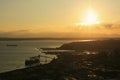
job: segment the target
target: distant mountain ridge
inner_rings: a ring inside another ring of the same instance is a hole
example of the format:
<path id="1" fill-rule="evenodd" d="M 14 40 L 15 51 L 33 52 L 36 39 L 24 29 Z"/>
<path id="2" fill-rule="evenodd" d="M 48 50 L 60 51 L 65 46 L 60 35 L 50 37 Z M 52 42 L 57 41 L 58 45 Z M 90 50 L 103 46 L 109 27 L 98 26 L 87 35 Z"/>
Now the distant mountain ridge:
<path id="1" fill-rule="evenodd" d="M 1 41 L 6 40 L 6 41 L 13 40 L 81 40 L 81 38 L 54 38 L 50 37 L 52 38 L 46 37 L 44 38 L 0 38 Z"/>
<path id="2" fill-rule="evenodd" d="M 27 38 L 28 37 L 24 38 L 14 38 L 4 37 L 0 37 L 0 39 L 1 41 L 6 40 L 6 41 L 13 40 L 97 40 L 110 39 L 120 39 L 120 38 L 73 38 L 71 37 L 72 38 L 59 37 L 42 37 L 38 38 L 40 37 L 36 38 L 31 38 L 33 37 Z"/>

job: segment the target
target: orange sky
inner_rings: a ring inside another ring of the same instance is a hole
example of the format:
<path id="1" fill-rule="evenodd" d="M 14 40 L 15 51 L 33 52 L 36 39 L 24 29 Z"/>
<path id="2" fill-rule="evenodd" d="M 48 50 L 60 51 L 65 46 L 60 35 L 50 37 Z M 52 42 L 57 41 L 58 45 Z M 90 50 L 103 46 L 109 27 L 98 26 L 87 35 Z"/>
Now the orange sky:
<path id="1" fill-rule="evenodd" d="M 120 23 L 119 25 L 120 21 L 120 0 L 91 0 L 91 4 L 89 1 L 90 0 L 0 0 L 0 37 L 66 37 L 64 38 L 74 37 L 78 38 L 85 37 L 120 37 Z M 79 25 L 75 25 L 82 22 L 86 16 L 85 13 L 89 9 L 89 5 L 91 5 L 92 9 L 96 12 L 97 16 L 97 21 L 98 19 L 101 23 L 98 25 L 93 25 L 88 27 Z"/>

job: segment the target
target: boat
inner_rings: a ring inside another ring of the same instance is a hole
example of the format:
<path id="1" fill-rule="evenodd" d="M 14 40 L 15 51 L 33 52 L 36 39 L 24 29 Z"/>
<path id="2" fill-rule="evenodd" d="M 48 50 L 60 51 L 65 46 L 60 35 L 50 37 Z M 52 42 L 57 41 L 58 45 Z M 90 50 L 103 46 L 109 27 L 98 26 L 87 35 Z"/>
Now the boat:
<path id="1" fill-rule="evenodd" d="M 30 58 L 25 60 L 25 66 L 31 66 L 40 64 L 40 55 L 32 57 L 30 57 Z"/>
<path id="2" fill-rule="evenodd" d="M 5 46 L 10 46 L 17 47 L 19 45 L 13 44 L 8 44 Z"/>

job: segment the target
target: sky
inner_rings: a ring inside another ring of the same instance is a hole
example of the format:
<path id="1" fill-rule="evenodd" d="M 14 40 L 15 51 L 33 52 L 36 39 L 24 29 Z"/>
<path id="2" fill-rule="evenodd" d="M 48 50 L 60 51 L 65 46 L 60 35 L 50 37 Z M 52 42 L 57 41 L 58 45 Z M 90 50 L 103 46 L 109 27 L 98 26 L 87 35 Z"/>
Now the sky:
<path id="1" fill-rule="evenodd" d="M 45 37 L 72 38 L 92 37 L 120 37 L 120 24 L 119 26 L 120 20 L 120 0 L 0 0 L 0 37 Z M 93 10 L 97 13 L 98 17 L 97 18 L 101 23 L 98 25 L 87 26 L 76 25 L 76 24 L 80 23 L 84 20 L 85 14 L 85 13 L 88 9 L 90 5 L 91 6 Z"/>

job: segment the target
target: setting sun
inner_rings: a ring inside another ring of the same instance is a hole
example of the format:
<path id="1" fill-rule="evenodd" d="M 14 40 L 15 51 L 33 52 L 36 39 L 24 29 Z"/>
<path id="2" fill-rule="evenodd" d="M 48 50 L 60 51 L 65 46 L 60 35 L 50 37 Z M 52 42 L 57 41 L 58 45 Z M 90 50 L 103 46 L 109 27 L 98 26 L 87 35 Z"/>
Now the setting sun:
<path id="1" fill-rule="evenodd" d="M 91 9 L 89 9 L 84 16 L 85 16 L 84 19 L 84 21 L 79 23 L 79 25 L 86 25 L 86 26 L 98 24 L 101 22 L 98 21 L 98 17 L 95 11 Z"/>

